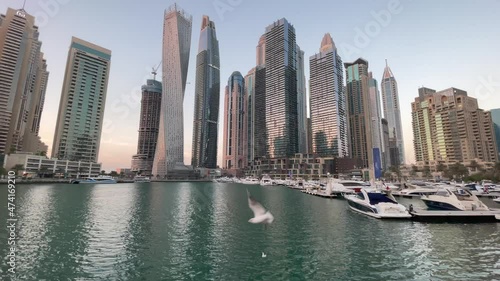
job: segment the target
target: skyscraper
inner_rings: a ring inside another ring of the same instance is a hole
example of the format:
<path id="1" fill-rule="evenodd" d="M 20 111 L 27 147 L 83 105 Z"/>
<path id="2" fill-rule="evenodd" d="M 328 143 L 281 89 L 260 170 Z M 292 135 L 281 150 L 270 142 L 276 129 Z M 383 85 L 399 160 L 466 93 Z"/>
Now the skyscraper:
<path id="1" fill-rule="evenodd" d="M 466 91 L 454 88 L 450 88 L 439 92 L 426 88 L 419 88 L 419 96 L 412 103 L 412 122 L 414 138 L 415 155 L 417 161 L 431 166 L 441 163 L 469 162 L 477 159 L 484 162 L 498 162 L 498 154 L 495 143 L 493 124 L 490 112 L 486 112 L 478 107 L 477 99 L 468 96 Z"/>
<path id="2" fill-rule="evenodd" d="M 200 36 L 199 49 L 197 57 L 195 94 L 195 103 L 193 125 L 192 156 L 192 164 L 194 167 L 217 168 L 217 148 L 220 84 L 220 76 L 219 47 L 214 22 L 209 20 L 209 16 L 203 16 Z"/>
<path id="3" fill-rule="evenodd" d="M 359 59 L 352 63 L 345 63 L 346 73 L 346 79 L 347 101 L 350 143 L 350 149 L 351 157 L 359 159 L 364 167 L 361 168 L 369 168 L 370 172 L 369 178 L 375 178 L 374 163 L 374 157 L 372 139 L 371 119 L 369 91 L 369 85 L 370 79 L 368 75 L 368 62 L 360 57 Z"/>
<path id="4" fill-rule="evenodd" d="M 104 112 L 111 60 L 111 51 L 73 36 L 68 55 L 59 108 L 52 151 L 52 157 L 67 160 L 76 161 L 97 162 L 98 158 Z"/>
<path id="5" fill-rule="evenodd" d="M 248 121 L 246 112 L 247 106 L 247 101 L 245 93 L 245 81 L 240 72 L 234 71 L 228 80 L 228 84 L 225 90 L 224 117 L 223 150 L 223 168 L 233 171 L 239 170 L 246 167 L 248 161 L 247 156 L 247 149 L 248 139 L 247 135 L 248 129 L 247 130 Z"/>
<path id="6" fill-rule="evenodd" d="M 137 150 L 137 154 L 132 157 L 132 163 L 131 167 L 132 171 L 140 173 L 143 175 L 152 175 L 152 168 L 158 137 L 159 126 L 161 106 L 162 90 L 162 86 L 161 82 L 151 79 L 147 80 L 147 84 L 142 86 L 142 93 L 140 119 L 139 132 Z"/>
<path id="7" fill-rule="evenodd" d="M 373 78 L 372 72 L 369 72 L 369 95 L 371 131 L 373 153 L 374 161 L 375 177 L 378 178 L 382 177 L 382 173 L 383 161 L 382 156 L 383 148 L 382 129 L 382 125 L 381 121 L 382 117 L 380 103 L 380 93 L 378 89 L 378 85 L 377 80 Z"/>
<path id="8" fill-rule="evenodd" d="M 298 131 L 298 153 L 307 153 L 307 99 L 306 86 L 305 71 L 304 67 L 305 63 L 305 54 L 297 44 L 296 50 L 297 54 L 297 109 Z"/>
<path id="9" fill-rule="evenodd" d="M 164 12 L 164 28 L 163 32 L 162 65 L 162 95 L 161 114 L 159 128 L 157 147 L 155 151 L 155 156 L 153 164 L 153 175 L 159 177 L 164 178 L 169 170 L 174 170 L 177 164 L 183 165 L 184 149 L 183 118 L 183 102 L 186 84 L 190 50 L 192 25 L 192 17 L 186 13 L 175 4 Z"/>
<path id="10" fill-rule="evenodd" d="M 246 110 L 246 114 L 247 120 L 246 119 L 247 127 L 247 146 L 246 144 L 247 150 L 246 154 L 247 156 L 247 162 L 254 160 L 255 156 L 255 136 L 254 138 L 255 130 L 255 123 L 254 121 L 256 117 L 255 114 L 255 80 L 256 68 L 252 68 L 247 74 L 244 78 L 245 92 L 245 97 L 247 104 Z"/>
<path id="11" fill-rule="evenodd" d="M 38 40 L 39 34 L 38 28 L 35 24 L 35 18 L 22 9 L 18 10 L 8 8 L 6 15 L 0 15 L 0 137 L 0 154 L 16 151 L 34 152 L 47 151 L 47 146 L 40 139 L 38 135 L 49 73 L 41 48 L 42 43 Z"/>
<path id="12" fill-rule="evenodd" d="M 265 107 L 266 115 L 267 143 L 269 156 L 273 158 L 291 156 L 298 152 L 298 134 L 297 89 L 297 75 L 296 48 L 295 29 L 287 20 L 283 18 L 266 27 L 265 52 L 266 78 L 266 100 Z"/>
<path id="13" fill-rule="evenodd" d="M 253 122 L 251 123 L 253 127 L 253 145 L 254 143 L 253 152 L 254 150 L 253 157 L 249 159 L 254 161 L 254 158 L 267 157 L 269 156 L 269 150 L 267 140 L 266 108 L 266 67 L 265 60 L 266 36 L 264 33 L 260 38 L 256 48 L 257 58 L 257 65 L 255 71 L 254 97 L 252 99 L 254 113 L 253 115 Z"/>
<path id="14" fill-rule="evenodd" d="M 342 61 L 338 53 L 330 34 L 325 34 L 321 43 L 320 52 L 310 57 L 310 110 L 312 133 L 312 145 L 314 153 L 326 157 L 344 157 L 348 156 L 348 133 L 345 94 L 343 91 L 343 70 Z"/>
<path id="15" fill-rule="evenodd" d="M 390 166 L 403 164 L 405 163 L 404 144 L 403 138 L 401 116 L 397 83 L 395 78 L 393 74 L 386 61 L 386 65 L 381 83 L 382 98 L 384 117 L 388 121 L 389 137 L 390 141 L 395 141 L 399 150 L 399 159 L 398 163 L 391 163 Z"/>

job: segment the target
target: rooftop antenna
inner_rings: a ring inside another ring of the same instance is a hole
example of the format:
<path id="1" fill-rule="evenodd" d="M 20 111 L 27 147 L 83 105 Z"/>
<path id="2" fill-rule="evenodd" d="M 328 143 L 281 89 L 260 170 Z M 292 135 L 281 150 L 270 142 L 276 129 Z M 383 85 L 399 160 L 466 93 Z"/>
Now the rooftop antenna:
<path id="1" fill-rule="evenodd" d="M 24 10 L 26 2 L 26 0 L 24 0 L 22 10 Z"/>
<path id="2" fill-rule="evenodd" d="M 152 70 L 152 72 L 151 72 L 153 75 L 153 80 L 156 80 L 157 71 L 161 65 L 162 63 L 162 61 L 160 61 L 158 65 L 157 64 L 156 69 L 153 65 Z"/>
<path id="3" fill-rule="evenodd" d="M 386 64 L 386 67 L 388 67 L 388 63 L 386 58 L 385 60 Z"/>

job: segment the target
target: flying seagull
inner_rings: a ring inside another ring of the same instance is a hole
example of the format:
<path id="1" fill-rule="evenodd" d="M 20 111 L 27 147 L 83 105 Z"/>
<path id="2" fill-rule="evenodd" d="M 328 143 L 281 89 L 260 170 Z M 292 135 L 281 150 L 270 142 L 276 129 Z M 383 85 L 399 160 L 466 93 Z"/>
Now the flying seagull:
<path id="1" fill-rule="evenodd" d="M 272 214 L 268 211 L 257 201 L 251 196 L 248 190 L 247 191 L 249 207 L 253 211 L 254 215 L 254 217 L 249 220 L 250 223 L 257 224 L 271 224 L 274 220 L 274 218 Z"/>

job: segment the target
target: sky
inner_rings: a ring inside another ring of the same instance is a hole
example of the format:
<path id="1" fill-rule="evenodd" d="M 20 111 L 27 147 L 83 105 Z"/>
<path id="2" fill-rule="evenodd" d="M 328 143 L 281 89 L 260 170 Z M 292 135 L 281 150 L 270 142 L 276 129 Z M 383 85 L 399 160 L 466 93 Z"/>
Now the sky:
<path id="1" fill-rule="evenodd" d="M 420 1 L 404 0 L 354 0 L 350 1 L 284 0 L 180 0 L 176 3 L 193 17 L 190 61 L 184 103 L 184 151 L 186 165 L 191 163 L 192 128 L 194 97 L 195 66 L 202 16 L 207 14 L 215 23 L 220 50 L 221 86 L 221 101 L 219 123 L 219 164 L 222 158 L 223 98 L 227 80 L 233 71 L 240 71 L 244 76 L 255 65 L 256 45 L 267 26 L 284 17 L 295 27 L 297 43 L 308 58 L 318 52 L 324 33 L 330 33 L 344 62 L 351 62 L 361 57 L 369 61 L 369 69 L 380 84 L 386 58 L 398 83 L 407 164 L 414 162 L 413 137 L 411 123 L 411 103 L 418 94 L 418 88 L 423 86 L 437 90 L 454 87 L 467 91 L 469 95 L 477 98 L 480 108 L 487 110 L 500 107 L 500 53 L 499 18 L 500 0 L 467 1 L 463 0 Z M 51 151 L 68 50 L 72 35 L 112 50 L 111 65 L 99 159 L 106 171 L 130 167 L 132 155 L 136 153 L 137 148 L 140 106 L 140 87 L 151 77 L 151 68 L 161 61 L 163 13 L 174 1 L 62 0 L 27 0 L 25 10 L 36 17 L 45 56 L 50 73 L 40 135 Z M 0 13 L 5 13 L 8 8 L 22 8 L 22 0 L 1 0 Z M 309 80 L 309 66 L 307 62 L 305 68 L 306 79 Z"/>

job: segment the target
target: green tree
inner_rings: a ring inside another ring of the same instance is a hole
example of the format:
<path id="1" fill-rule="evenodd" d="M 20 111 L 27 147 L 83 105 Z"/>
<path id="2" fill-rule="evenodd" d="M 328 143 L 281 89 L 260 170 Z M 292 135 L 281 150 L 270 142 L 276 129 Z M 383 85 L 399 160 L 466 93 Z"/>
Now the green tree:
<path id="1" fill-rule="evenodd" d="M 423 176 L 426 178 L 431 178 L 432 176 L 430 169 L 431 168 L 427 165 L 425 165 L 422 171 L 423 172 Z"/>
<path id="2" fill-rule="evenodd" d="M 106 173 L 105 169 L 104 171 L 103 169 L 100 173 L 100 175 L 105 175 Z"/>
<path id="3" fill-rule="evenodd" d="M 439 172 L 444 172 L 446 169 L 446 165 L 442 164 L 444 163 L 440 163 L 436 166 L 436 170 Z"/>
<path id="4" fill-rule="evenodd" d="M 118 175 L 118 173 L 116 171 L 112 171 L 108 174 L 113 177 L 119 176 Z"/>
<path id="5" fill-rule="evenodd" d="M 10 169 L 16 173 L 16 176 L 19 172 L 20 171 L 24 170 L 24 166 L 21 164 L 17 164 Z"/>

